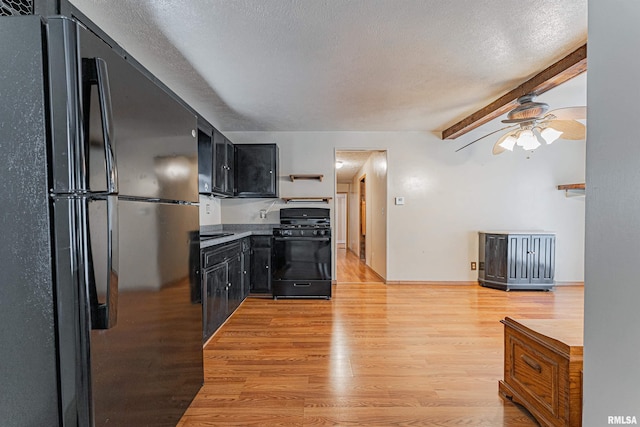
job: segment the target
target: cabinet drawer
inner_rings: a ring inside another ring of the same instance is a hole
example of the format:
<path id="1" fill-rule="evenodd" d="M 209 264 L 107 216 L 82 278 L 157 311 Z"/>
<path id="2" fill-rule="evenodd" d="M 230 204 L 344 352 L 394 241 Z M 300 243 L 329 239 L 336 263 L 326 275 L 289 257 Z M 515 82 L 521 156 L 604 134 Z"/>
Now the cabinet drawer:
<path id="1" fill-rule="evenodd" d="M 251 236 L 251 247 L 254 248 L 271 248 L 272 246 L 272 236 L 268 235 L 264 235 L 266 236 Z"/>
<path id="2" fill-rule="evenodd" d="M 510 376 L 513 380 L 513 384 L 518 386 L 525 392 L 529 394 L 542 405 L 552 414 L 556 414 L 558 407 L 558 394 L 553 392 L 559 388 L 558 380 L 559 382 L 558 373 L 559 369 L 558 362 L 516 339 L 512 337 L 511 368 Z"/>
<path id="3" fill-rule="evenodd" d="M 320 298 L 331 299 L 331 281 L 305 281 L 283 280 L 277 280 L 272 282 L 273 292 L 274 299 L 291 297 L 298 298 Z"/>
<path id="4" fill-rule="evenodd" d="M 565 402 L 567 395 L 566 384 L 568 361 L 558 354 L 533 340 L 522 336 L 516 331 L 507 330 L 506 334 L 505 349 L 505 381 L 546 419 L 555 421 L 553 425 L 564 425 L 555 423 L 565 417 Z"/>
<path id="5" fill-rule="evenodd" d="M 205 269 L 213 265 L 217 264 L 226 260 L 234 257 L 239 256 L 240 250 L 240 242 L 236 241 L 230 243 L 214 246 L 203 250 L 202 261 L 202 268 Z"/>

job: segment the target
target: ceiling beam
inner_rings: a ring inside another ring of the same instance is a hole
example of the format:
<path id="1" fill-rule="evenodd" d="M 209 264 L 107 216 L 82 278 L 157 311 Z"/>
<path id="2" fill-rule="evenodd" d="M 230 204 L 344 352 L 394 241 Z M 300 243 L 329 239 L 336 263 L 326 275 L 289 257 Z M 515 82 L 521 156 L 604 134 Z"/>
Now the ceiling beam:
<path id="1" fill-rule="evenodd" d="M 517 99 L 521 96 L 529 94 L 539 95 L 565 82 L 587 70 L 587 45 L 585 44 L 576 50 L 501 97 L 446 129 L 442 133 L 441 139 L 455 139 L 488 122 L 506 113 L 517 106 Z"/>

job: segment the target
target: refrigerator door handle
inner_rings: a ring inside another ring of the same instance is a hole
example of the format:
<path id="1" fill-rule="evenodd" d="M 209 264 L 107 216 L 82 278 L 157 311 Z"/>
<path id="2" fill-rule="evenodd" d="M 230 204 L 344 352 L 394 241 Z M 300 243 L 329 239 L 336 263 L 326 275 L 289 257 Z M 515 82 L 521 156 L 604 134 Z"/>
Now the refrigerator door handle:
<path id="1" fill-rule="evenodd" d="M 91 311 L 91 321 L 92 329 L 109 329 L 116 325 L 118 314 L 118 296 L 119 292 L 118 283 L 118 272 L 119 268 L 118 263 L 119 256 L 118 221 L 118 204 L 117 195 L 106 196 L 106 207 L 107 239 L 106 243 L 107 247 L 106 260 L 107 264 L 106 273 L 106 291 L 104 303 L 99 301 L 97 292 L 93 266 L 89 262 L 89 295 Z"/>
<path id="2" fill-rule="evenodd" d="M 106 61 L 100 58 L 83 58 L 83 69 L 85 77 L 90 85 L 97 84 L 102 126 L 102 133 L 104 145 L 105 165 L 107 188 L 108 194 L 118 194 L 118 178 L 113 127 L 113 118 L 110 88 Z"/>

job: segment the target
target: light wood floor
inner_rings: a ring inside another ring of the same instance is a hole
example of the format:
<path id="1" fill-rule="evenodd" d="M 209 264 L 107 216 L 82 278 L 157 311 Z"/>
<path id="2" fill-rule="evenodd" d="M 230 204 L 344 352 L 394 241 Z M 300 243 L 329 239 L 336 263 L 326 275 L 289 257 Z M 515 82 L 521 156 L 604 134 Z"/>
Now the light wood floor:
<path id="1" fill-rule="evenodd" d="M 382 279 L 370 268 L 362 261 L 358 257 L 356 254 L 349 250 L 340 247 L 336 252 L 336 273 L 338 283 L 367 282 L 382 282 Z"/>
<path id="2" fill-rule="evenodd" d="M 503 327 L 498 321 L 506 316 L 517 318 L 583 318 L 583 286 L 562 286 L 551 292 L 506 292 L 470 285 L 385 285 L 381 283 L 366 282 L 334 285 L 332 300 L 295 300 L 247 299 L 205 348 L 205 384 L 179 424 L 184 427 L 209 426 L 485 426 L 537 426 L 523 409 L 501 399 L 498 394 L 498 380 L 503 377 Z"/>

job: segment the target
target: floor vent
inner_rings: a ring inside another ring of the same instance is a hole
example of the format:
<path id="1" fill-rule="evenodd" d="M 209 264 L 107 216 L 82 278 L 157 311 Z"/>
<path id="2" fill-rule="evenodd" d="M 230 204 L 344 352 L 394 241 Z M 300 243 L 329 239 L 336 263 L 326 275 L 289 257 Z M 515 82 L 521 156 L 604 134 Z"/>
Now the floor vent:
<path id="1" fill-rule="evenodd" d="M 28 15 L 33 14 L 33 0 L 0 0 L 0 16 Z"/>

